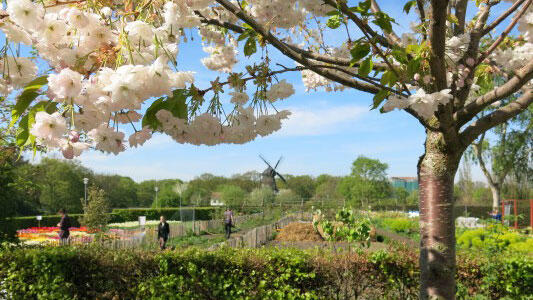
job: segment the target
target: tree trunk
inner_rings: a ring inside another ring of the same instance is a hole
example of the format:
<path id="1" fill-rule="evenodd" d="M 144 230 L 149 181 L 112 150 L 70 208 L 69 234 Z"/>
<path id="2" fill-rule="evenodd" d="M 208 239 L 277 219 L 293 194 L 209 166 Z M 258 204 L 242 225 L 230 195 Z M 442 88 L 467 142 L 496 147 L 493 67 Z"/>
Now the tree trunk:
<path id="1" fill-rule="evenodd" d="M 500 185 L 489 184 L 490 189 L 492 193 L 492 201 L 493 199 L 492 206 L 493 210 L 496 210 L 500 208 L 501 202 L 501 192 Z"/>
<path id="2" fill-rule="evenodd" d="M 425 153 L 420 159 L 418 165 L 420 213 L 420 264 L 421 276 L 420 299 L 455 299 L 455 227 L 453 211 L 454 203 L 453 192 L 454 178 L 459 165 L 460 155 L 456 149 L 447 149 L 442 134 L 428 131 L 426 140 Z"/>

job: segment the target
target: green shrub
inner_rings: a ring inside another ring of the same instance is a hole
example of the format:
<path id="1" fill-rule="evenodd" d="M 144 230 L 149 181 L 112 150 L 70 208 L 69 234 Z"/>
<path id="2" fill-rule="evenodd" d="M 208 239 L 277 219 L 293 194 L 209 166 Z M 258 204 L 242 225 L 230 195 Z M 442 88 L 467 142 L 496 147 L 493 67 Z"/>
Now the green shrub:
<path id="1" fill-rule="evenodd" d="M 519 232 L 513 231 L 506 227 L 499 224 L 495 224 L 484 228 L 468 229 L 458 233 L 457 238 L 457 243 L 460 248 L 469 249 L 480 250 L 497 253 L 508 249 L 526 253 L 533 253 L 533 239 L 527 237 L 527 235 L 521 234 Z"/>
<path id="2" fill-rule="evenodd" d="M 418 219 L 414 219 L 403 217 L 397 217 L 393 218 L 387 218 L 382 220 L 382 225 L 387 228 L 397 233 L 401 233 L 410 234 L 415 233 L 419 231 L 419 224 Z"/>
<path id="3" fill-rule="evenodd" d="M 119 223 L 133 221 L 137 221 L 139 216 L 146 216 L 148 220 L 156 220 L 162 215 L 166 216 L 168 220 L 180 220 L 180 208 L 163 208 L 159 209 L 143 208 L 135 208 L 131 209 L 113 209 L 109 216 L 109 223 Z M 195 209 L 195 220 L 210 220 L 214 218 L 217 208 L 211 207 L 197 207 L 196 209 L 192 208 L 182 208 L 183 214 L 192 217 L 193 213 Z M 28 216 L 26 217 L 16 217 L 10 218 L 7 222 L 17 229 L 21 229 L 38 226 L 38 222 L 35 216 Z M 61 215 L 43 215 L 39 226 L 45 227 L 52 227 L 57 225 L 61 219 Z M 79 227 L 80 225 L 79 218 L 83 217 L 83 214 L 69 214 L 73 227 Z"/>
<path id="4" fill-rule="evenodd" d="M 316 250 L 310 251 L 271 248 L 251 249 L 236 249 L 224 248 L 213 251 L 195 249 L 161 252 L 122 250 L 113 250 L 96 247 L 52 247 L 36 248 L 4 246 L 0 251 L 0 299 L 7 299 L 201 299 L 417 299 L 419 277 L 417 252 L 404 248 L 392 248 L 386 251 L 347 253 L 337 253 Z M 532 259 L 526 256 L 516 257 L 495 256 L 488 258 L 459 256 L 457 265 L 458 299 L 526 299 L 533 296 Z"/>

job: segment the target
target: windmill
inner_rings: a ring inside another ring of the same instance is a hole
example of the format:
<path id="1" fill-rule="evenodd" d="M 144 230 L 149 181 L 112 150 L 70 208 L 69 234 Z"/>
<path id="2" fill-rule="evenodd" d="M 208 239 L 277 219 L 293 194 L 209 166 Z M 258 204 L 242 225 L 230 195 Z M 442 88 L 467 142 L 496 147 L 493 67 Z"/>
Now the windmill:
<path id="1" fill-rule="evenodd" d="M 279 173 L 276 170 L 280 163 L 282 159 L 282 157 L 281 156 L 273 168 L 270 164 L 263 156 L 259 155 L 259 156 L 268 167 L 261 174 L 261 181 L 264 186 L 267 186 L 271 188 L 274 192 L 278 192 L 278 189 L 276 183 L 275 177 L 277 176 L 284 182 L 286 182 L 285 178 Z"/>

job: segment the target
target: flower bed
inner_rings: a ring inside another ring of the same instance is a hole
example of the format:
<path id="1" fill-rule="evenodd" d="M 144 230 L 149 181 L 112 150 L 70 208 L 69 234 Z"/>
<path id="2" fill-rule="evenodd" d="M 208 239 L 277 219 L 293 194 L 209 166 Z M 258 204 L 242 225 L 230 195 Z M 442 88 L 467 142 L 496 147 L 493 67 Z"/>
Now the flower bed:
<path id="1" fill-rule="evenodd" d="M 32 228 L 17 230 L 17 236 L 22 243 L 30 245 L 35 244 L 48 244 L 53 243 L 59 241 L 59 227 L 30 227 Z M 81 242 L 87 243 L 92 241 L 94 237 L 94 234 L 89 233 L 86 227 L 70 227 L 70 236 L 71 240 L 75 240 Z"/>
<path id="2" fill-rule="evenodd" d="M 22 229 L 17 231 L 17 236 L 22 243 L 28 245 L 52 245 L 59 244 L 59 227 L 32 227 L 27 229 Z M 97 231 L 91 231 L 85 227 L 71 227 L 69 239 L 71 244 L 84 244 L 91 243 L 96 237 Z M 110 229 L 100 236 L 100 238 L 110 240 L 128 240 L 140 238 L 145 234 L 139 230 Z"/>

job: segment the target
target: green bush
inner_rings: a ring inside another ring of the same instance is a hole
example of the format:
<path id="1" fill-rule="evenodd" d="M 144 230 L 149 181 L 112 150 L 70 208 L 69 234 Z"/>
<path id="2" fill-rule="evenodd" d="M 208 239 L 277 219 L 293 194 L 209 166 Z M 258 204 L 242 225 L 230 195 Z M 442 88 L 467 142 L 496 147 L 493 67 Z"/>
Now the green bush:
<path id="1" fill-rule="evenodd" d="M 233 249 L 225 248 L 213 251 L 204 251 L 197 249 L 161 252 L 122 250 L 112 250 L 96 247 L 53 247 L 35 248 L 4 246 L 0 251 L 0 299 L 266 299 L 417 299 L 419 277 L 417 252 L 403 248 L 392 248 L 388 251 L 349 253 L 335 253 L 317 250 L 309 251 L 270 248 L 254 249 Z M 533 273 L 532 259 L 526 256 L 518 257 L 507 257 L 497 256 L 489 258 L 459 256 L 457 278 L 459 299 L 484 296 L 488 299 L 497 299 L 505 297 L 516 299 L 531 297 L 533 289 L 531 277 Z"/>
<path id="2" fill-rule="evenodd" d="M 146 216 L 148 221 L 158 219 L 161 215 L 165 215 L 168 220 L 180 220 L 180 208 L 163 208 L 159 209 L 141 208 L 135 208 L 133 209 L 113 209 L 110 215 L 109 223 L 118 223 L 138 220 L 138 216 Z M 16 217 L 10 218 L 7 222 L 17 229 L 21 229 L 39 226 L 35 216 L 28 216 L 26 217 Z M 217 208 L 211 207 L 197 207 L 195 213 L 196 220 L 209 220 L 214 218 Z M 40 224 L 43 227 L 52 227 L 57 225 L 61 219 L 61 215 L 43 215 Z M 73 227 L 79 227 L 80 225 L 79 218 L 83 217 L 83 214 L 69 214 Z M 182 208 L 183 213 L 191 218 L 192 218 L 194 208 Z"/>
<path id="3" fill-rule="evenodd" d="M 382 220 L 382 225 L 387 228 L 397 233 L 413 234 L 414 233 L 419 232 L 419 224 L 418 219 L 414 219 L 403 217 L 397 217 L 395 218 L 387 218 Z"/>
<path id="4" fill-rule="evenodd" d="M 527 253 L 533 253 L 533 239 L 510 229 L 500 224 L 495 224 L 484 228 L 468 229 L 458 233 L 457 238 L 457 244 L 460 248 L 467 249 L 481 250 L 491 252 L 500 252 L 508 249 L 511 250 Z"/>
<path id="5" fill-rule="evenodd" d="M 163 215 L 169 220 L 180 220 L 180 208 L 162 208 L 158 209 L 136 208 L 131 209 L 113 209 L 112 213 L 116 216 L 111 222 L 125 222 L 138 220 L 138 216 L 146 216 L 147 220 L 152 220 L 159 219 L 160 216 Z M 181 212 L 186 215 L 191 219 L 193 215 L 193 211 L 196 220 L 211 220 L 214 216 L 217 208 L 211 207 L 199 207 L 195 208 L 181 208 Z"/>

